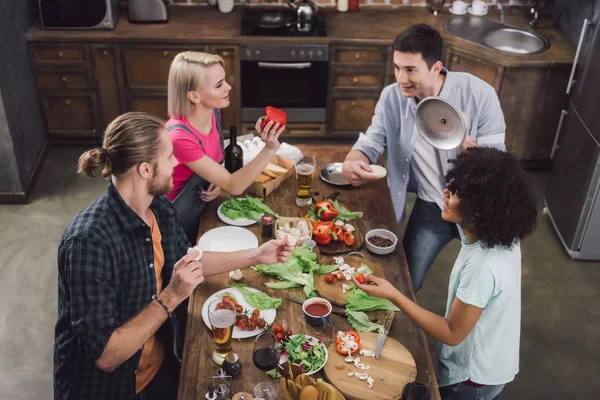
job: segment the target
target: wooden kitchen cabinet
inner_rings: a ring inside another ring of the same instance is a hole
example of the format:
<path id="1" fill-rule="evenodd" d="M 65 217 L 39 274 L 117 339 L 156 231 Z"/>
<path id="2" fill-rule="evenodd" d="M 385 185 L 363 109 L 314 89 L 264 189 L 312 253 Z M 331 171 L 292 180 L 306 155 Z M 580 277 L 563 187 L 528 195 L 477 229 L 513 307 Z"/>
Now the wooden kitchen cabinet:
<path id="1" fill-rule="evenodd" d="M 499 93 L 501 89 L 503 76 L 503 67 L 490 63 L 475 56 L 462 52 L 447 46 L 444 57 L 443 64 L 449 71 L 458 72 L 468 72 L 480 78 L 495 88 L 496 92 Z"/>
<path id="2" fill-rule="evenodd" d="M 123 81 L 121 71 L 120 55 L 118 50 L 118 46 L 110 45 L 99 45 L 93 46 L 94 68 L 95 76 L 100 104 L 103 126 L 107 126 L 110 122 L 123 113 L 125 110 L 122 92 Z"/>
<path id="3" fill-rule="evenodd" d="M 147 94 L 141 93 L 143 94 L 131 94 L 127 96 L 127 111 L 137 111 L 146 112 L 161 118 L 166 121 L 169 119 L 168 114 L 168 105 L 167 96 L 163 94 L 153 94 L 149 93 Z"/>
<path id="4" fill-rule="evenodd" d="M 81 93 L 45 94 L 40 96 L 43 110 L 46 119 L 49 135 L 61 137 L 96 138 L 101 135 L 98 125 L 99 120 L 97 112 L 97 105 L 95 93 Z"/>
<path id="5" fill-rule="evenodd" d="M 354 94 L 356 95 L 341 96 L 332 98 L 329 112 L 330 126 L 331 133 L 352 133 L 365 132 L 371 122 L 375 107 L 380 94 Z"/>

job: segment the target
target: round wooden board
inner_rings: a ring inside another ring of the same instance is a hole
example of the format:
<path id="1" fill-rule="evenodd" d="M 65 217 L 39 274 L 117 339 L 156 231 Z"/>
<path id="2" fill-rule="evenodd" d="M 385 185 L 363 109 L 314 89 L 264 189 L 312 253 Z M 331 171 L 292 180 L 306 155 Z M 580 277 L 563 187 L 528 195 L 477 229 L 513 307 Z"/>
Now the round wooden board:
<path id="1" fill-rule="evenodd" d="M 348 399 L 355 399 L 384 400 L 401 398 L 404 387 L 409 380 L 409 373 L 417 367 L 414 359 L 408 350 L 401 344 L 388 336 L 382 349 L 379 359 L 361 356 L 361 363 L 370 366 L 369 370 L 362 370 L 354 367 L 354 363 L 344 362 L 345 357 L 337 353 L 334 342 L 328 348 L 328 361 L 324 367 L 324 372 L 327 379 L 333 385 Z M 377 333 L 362 332 L 359 348 L 374 351 L 377 338 Z M 355 376 L 349 377 L 348 373 L 354 371 L 365 372 L 374 379 L 373 387 L 369 390 L 366 380 L 362 381 Z"/>
<path id="2" fill-rule="evenodd" d="M 346 305 L 349 292 L 343 293 L 342 284 L 350 284 L 352 281 L 339 280 L 335 279 L 333 283 L 329 284 L 325 282 L 325 274 L 314 274 L 315 287 L 319 295 L 334 304 L 342 306 Z M 357 269 L 363 264 L 367 265 L 373 272 L 373 275 L 379 277 L 384 278 L 383 270 L 368 259 L 351 256 L 347 256 L 343 258 L 347 264 L 356 269 Z M 333 257 L 329 258 L 324 258 L 319 262 L 322 264 L 334 264 Z"/>

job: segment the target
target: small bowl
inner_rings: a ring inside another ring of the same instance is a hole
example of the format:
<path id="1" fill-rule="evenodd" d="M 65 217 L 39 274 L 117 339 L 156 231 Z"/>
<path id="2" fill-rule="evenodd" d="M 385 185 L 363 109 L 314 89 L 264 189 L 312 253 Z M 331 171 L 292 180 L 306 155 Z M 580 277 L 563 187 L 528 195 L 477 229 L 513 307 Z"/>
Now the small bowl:
<path id="1" fill-rule="evenodd" d="M 365 242 L 368 250 L 376 254 L 381 255 L 385 255 L 390 253 L 394 251 L 398 243 L 398 239 L 394 233 L 388 230 L 384 229 L 375 229 L 368 231 L 365 237 Z M 373 245 L 368 239 L 373 236 L 378 236 L 390 239 L 394 243 L 388 247 L 382 247 Z"/>
<path id="2" fill-rule="evenodd" d="M 323 298 L 318 297 L 314 297 L 306 300 L 302 305 L 302 309 L 307 323 L 312 326 L 317 327 L 329 324 L 329 318 L 331 314 L 332 308 L 331 303 L 327 300 Z M 314 303 L 322 303 L 327 306 L 329 311 L 323 316 L 318 316 L 309 314 L 306 310 L 307 307 Z"/>

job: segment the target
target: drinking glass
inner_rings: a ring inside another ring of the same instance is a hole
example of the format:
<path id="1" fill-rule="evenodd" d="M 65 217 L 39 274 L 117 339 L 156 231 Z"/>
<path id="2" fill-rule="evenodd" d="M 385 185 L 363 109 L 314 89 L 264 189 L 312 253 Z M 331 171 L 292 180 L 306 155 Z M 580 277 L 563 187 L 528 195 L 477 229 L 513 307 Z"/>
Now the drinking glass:
<path id="1" fill-rule="evenodd" d="M 257 336 L 254 342 L 253 351 L 253 361 L 255 366 L 265 372 L 276 368 L 279 363 L 280 357 L 279 345 L 275 336 L 271 331 L 264 331 Z M 254 389 L 254 396 L 268 400 L 274 400 L 278 394 L 278 390 L 277 386 L 270 382 L 259 382 Z"/>
<path id="2" fill-rule="evenodd" d="M 232 336 L 236 313 L 234 304 L 227 300 L 216 299 L 209 304 L 208 313 L 209 319 L 213 333 L 215 344 L 215 349 L 213 352 L 212 358 L 214 362 L 220 365 L 222 364 L 227 354 L 232 351 Z"/>
<path id="3" fill-rule="evenodd" d="M 313 202 L 310 195 L 311 191 L 310 189 L 316 166 L 316 160 L 314 156 L 308 155 L 304 155 L 300 160 L 296 162 L 295 169 L 296 173 L 297 187 L 296 206 L 304 206 L 309 205 Z"/>
<path id="4" fill-rule="evenodd" d="M 408 383 L 405 385 L 402 396 L 402 400 L 430 400 L 431 396 L 431 378 L 428 372 L 429 371 L 413 369 L 408 375 Z"/>

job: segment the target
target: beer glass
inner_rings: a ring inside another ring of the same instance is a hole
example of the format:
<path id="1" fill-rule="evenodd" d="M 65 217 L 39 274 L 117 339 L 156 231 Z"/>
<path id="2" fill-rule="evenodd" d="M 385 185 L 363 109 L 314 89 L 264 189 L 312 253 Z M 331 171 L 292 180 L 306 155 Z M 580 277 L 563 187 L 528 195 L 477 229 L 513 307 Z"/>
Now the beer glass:
<path id="1" fill-rule="evenodd" d="M 232 335 L 236 317 L 235 305 L 230 301 L 226 300 L 216 299 L 209 304 L 208 312 L 209 320 L 213 333 L 215 344 L 215 349 L 212 356 L 214 362 L 220 365 L 222 364 L 227 354 L 232 351 Z"/>
<path id="2" fill-rule="evenodd" d="M 296 173 L 297 187 L 296 206 L 304 206 L 309 205 L 313 202 L 310 195 L 311 191 L 310 189 L 314 173 L 316 169 L 316 161 L 314 156 L 310 156 L 304 155 L 303 158 L 296 162 L 295 169 Z"/>

